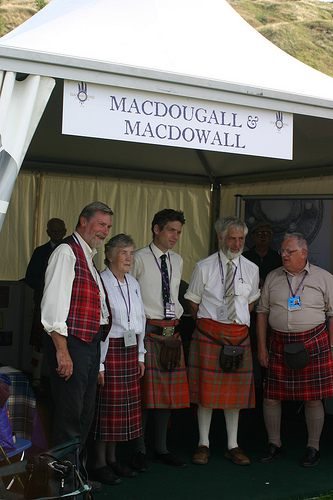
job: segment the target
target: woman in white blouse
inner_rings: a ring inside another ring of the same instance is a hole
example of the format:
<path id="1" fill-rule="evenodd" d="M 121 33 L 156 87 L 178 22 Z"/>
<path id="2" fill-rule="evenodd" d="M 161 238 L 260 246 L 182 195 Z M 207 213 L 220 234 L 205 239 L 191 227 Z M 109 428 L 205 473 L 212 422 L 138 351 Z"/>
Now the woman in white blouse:
<path id="1" fill-rule="evenodd" d="M 93 429 L 95 442 L 95 459 L 93 471 L 95 479 L 105 484 L 120 484 L 120 477 L 133 477 L 138 474 L 116 460 L 116 442 L 121 441 L 128 441 L 139 437 L 142 433 L 142 425 L 140 391 L 139 379 L 143 376 L 145 368 L 144 361 L 145 351 L 144 347 L 145 315 L 138 282 L 132 276 L 127 274 L 133 265 L 135 246 L 134 240 L 130 236 L 123 234 L 119 234 L 109 240 L 105 247 L 105 263 L 107 267 L 101 274 L 108 295 L 112 316 L 112 327 L 106 340 L 101 343 L 101 363 L 98 378 L 98 389 L 96 399 L 95 417 Z"/>

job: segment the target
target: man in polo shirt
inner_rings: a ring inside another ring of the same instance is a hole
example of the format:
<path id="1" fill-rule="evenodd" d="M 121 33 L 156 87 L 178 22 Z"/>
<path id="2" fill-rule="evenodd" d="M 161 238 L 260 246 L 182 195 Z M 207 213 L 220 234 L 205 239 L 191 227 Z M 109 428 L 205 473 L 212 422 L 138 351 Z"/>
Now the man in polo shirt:
<path id="1" fill-rule="evenodd" d="M 179 337 L 179 319 L 184 311 L 178 299 L 179 289 L 183 266 L 183 261 L 180 256 L 171 250 L 178 241 L 185 221 L 183 212 L 170 209 L 165 209 L 155 214 L 152 224 L 153 241 L 150 245 L 135 252 L 134 264 L 130 273 L 139 281 L 146 317 L 146 328 L 145 347 L 147 351 L 145 359 L 146 370 L 143 379 L 142 401 L 143 413 L 143 430 L 146 423 L 148 409 L 153 409 L 155 428 L 155 449 L 154 458 L 159 462 L 178 467 L 186 467 L 187 464 L 180 460 L 168 451 L 167 444 L 167 432 L 171 409 L 189 407 L 189 399 L 188 386 L 182 346 L 180 365 L 170 371 L 163 368 L 160 363 L 160 355 L 163 338 Z M 138 471 L 143 472 L 147 470 L 145 442 L 143 437 L 135 440 L 135 453 L 132 466 Z"/>
<path id="2" fill-rule="evenodd" d="M 263 408 L 265 423 L 270 444 L 258 460 L 263 463 L 271 462 L 282 455 L 280 431 L 281 415 L 281 400 L 294 400 L 305 401 L 305 417 L 308 433 L 308 441 L 305 454 L 300 463 L 304 467 L 316 466 L 320 460 L 319 443 L 324 421 L 324 411 L 321 399 L 333 396 L 333 277 L 329 272 L 311 264 L 307 259 L 308 245 L 303 235 L 299 233 L 285 234 L 281 247 L 283 266 L 272 271 L 266 278 L 257 312 L 258 360 L 267 370 Z M 309 355 L 309 363 L 292 367 L 289 360 L 287 366 L 284 360 L 284 350 L 293 344 L 302 342 Z M 266 341 L 266 334 L 268 322 L 271 328 L 270 347 L 268 352 Z M 326 327 L 326 314 L 328 318 L 328 331 Z"/>
<path id="3" fill-rule="evenodd" d="M 244 222 L 237 217 L 227 216 L 216 221 L 215 227 L 222 250 L 197 263 L 190 279 L 189 287 L 184 297 L 188 300 L 193 319 L 197 320 L 197 326 L 194 332 L 190 348 L 189 361 L 189 385 L 191 402 L 198 404 L 199 443 L 191 462 L 200 465 L 206 464 L 210 455 L 209 442 L 209 434 L 213 408 L 220 408 L 224 410 L 227 434 L 227 449 L 224 457 L 239 465 L 249 465 L 250 461 L 239 447 L 237 442 L 239 412 L 240 408 L 252 408 L 255 404 L 251 349 L 248 331 L 250 320 L 250 313 L 255 301 L 260 297 L 258 267 L 241 255 L 248 230 Z M 228 372 L 222 370 L 219 361 L 221 343 L 225 345 L 241 345 L 244 349 L 242 367 Z"/>
<path id="4" fill-rule="evenodd" d="M 100 358 L 100 341 L 105 338 L 110 328 L 111 320 L 107 296 L 98 272 L 93 262 L 93 257 L 108 235 L 111 227 L 112 211 L 107 205 L 94 201 L 82 210 L 74 234 L 63 241 L 52 253 L 46 270 L 44 291 L 41 304 L 41 320 L 47 334 L 45 338 L 45 347 L 50 370 L 50 380 L 55 406 L 52 441 L 54 445 L 62 444 L 76 438 L 85 443 L 93 419 L 95 396 Z"/>

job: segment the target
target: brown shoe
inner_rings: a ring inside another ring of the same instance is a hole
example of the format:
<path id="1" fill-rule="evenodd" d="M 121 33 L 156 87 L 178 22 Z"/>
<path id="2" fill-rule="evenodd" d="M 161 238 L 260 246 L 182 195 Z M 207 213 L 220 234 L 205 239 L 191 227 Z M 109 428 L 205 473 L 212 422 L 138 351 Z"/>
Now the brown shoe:
<path id="1" fill-rule="evenodd" d="M 203 445 L 201 445 L 196 449 L 195 453 L 192 458 L 192 463 L 202 465 L 207 463 L 210 456 L 210 451 L 208 447 Z"/>
<path id="2" fill-rule="evenodd" d="M 244 453 L 239 447 L 236 447 L 229 450 L 227 450 L 224 456 L 226 458 L 233 461 L 236 465 L 242 465 L 242 466 L 246 465 L 250 465 L 250 460 L 246 457 Z"/>

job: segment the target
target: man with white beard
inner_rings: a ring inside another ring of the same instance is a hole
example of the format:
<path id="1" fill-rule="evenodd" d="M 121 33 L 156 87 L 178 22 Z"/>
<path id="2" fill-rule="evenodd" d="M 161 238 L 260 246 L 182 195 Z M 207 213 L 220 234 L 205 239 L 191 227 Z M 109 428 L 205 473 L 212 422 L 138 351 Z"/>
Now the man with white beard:
<path id="1" fill-rule="evenodd" d="M 227 216 L 216 220 L 215 227 L 221 247 L 219 251 L 197 263 L 191 277 L 185 297 L 188 301 L 193 319 L 197 321 L 191 344 L 189 358 L 189 386 L 191 402 L 198 404 L 199 443 L 191 462 L 197 464 L 206 464 L 210 455 L 209 442 L 209 433 L 213 408 L 220 408 L 224 410 L 227 434 L 227 449 L 224 456 L 238 465 L 249 465 L 250 461 L 239 447 L 237 442 L 239 412 L 240 408 L 251 408 L 255 406 L 255 397 L 250 340 L 248 334 L 248 328 L 250 324 L 250 314 L 255 302 L 260 297 L 259 282 L 259 271 L 258 266 L 241 256 L 248 229 L 242 220 L 233 216 Z M 220 356 L 222 349 L 224 356 Z"/>

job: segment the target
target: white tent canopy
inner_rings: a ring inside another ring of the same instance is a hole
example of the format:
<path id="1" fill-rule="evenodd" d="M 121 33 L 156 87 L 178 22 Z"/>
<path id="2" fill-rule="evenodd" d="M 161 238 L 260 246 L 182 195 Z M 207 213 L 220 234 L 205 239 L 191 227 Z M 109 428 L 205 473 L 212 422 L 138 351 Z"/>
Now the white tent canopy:
<path id="1" fill-rule="evenodd" d="M 41 116 L 54 86 L 54 82 L 51 78 L 41 77 L 36 75 L 27 77 L 24 82 L 17 82 L 15 79 L 15 73 L 0 71 L 0 86 L 1 90 L 0 97 L 0 231 L 2 226 L 16 179 L 26 152 Z"/>
<path id="2" fill-rule="evenodd" d="M 149 84 L 140 80 L 164 80 L 176 83 L 240 93 L 310 104 L 326 105 L 331 110 L 327 116 L 332 117 L 332 79 L 312 69 L 283 52 L 263 37 L 237 14 L 225 0 L 172 0 L 168 1 L 156 0 L 53 0 L 36 15 L 1 40 L 1 53 L 3 57 L 15 58 L 15 67 L 17 71 L 39 73 L 43 75 L 79 80 L 78 73 L 86 70 L 83 81 L 95 81 L 87 77 L 87 73 L 97 71 L 108 74 L 96 80 L 100 83 L 120 83 L 119 78 L 123 77 L 126 85 L 126 76 L 137 76 L 136 87 L 146 88 Z M 116 82 L 113 73 L 118 75 Z M 292 110 L 299 112 L 300 107 Z"/>
<path id="3" fill-rule="evenodd" d="M 56 78 L 56 85 L 24 160 L 23 167 L 51 171 L 71 171 L 103 173 L 109 176 L 171 180 L 183 182 L 208 183 L 216 184 L 246 179 L 250 176 L 287 175 L 301 176 L 323 172 L 330 172 L 333 166 L 333 79 L 314 70 L 291 57 L 273 45 L 251 27 L 223 0 L 169 0 L 52 0 L 46 7 L 28 21 L 0 40 L 0 68 L 6 71 Z M 137 89 L 155 93 L 285 112 L 294 114 L 294 152 L 292 160 L 260 157 L 132 143 L 95 138 L 66 136 L 61 133 L 62 85 L 64 79 L 129 89 Z"/>

